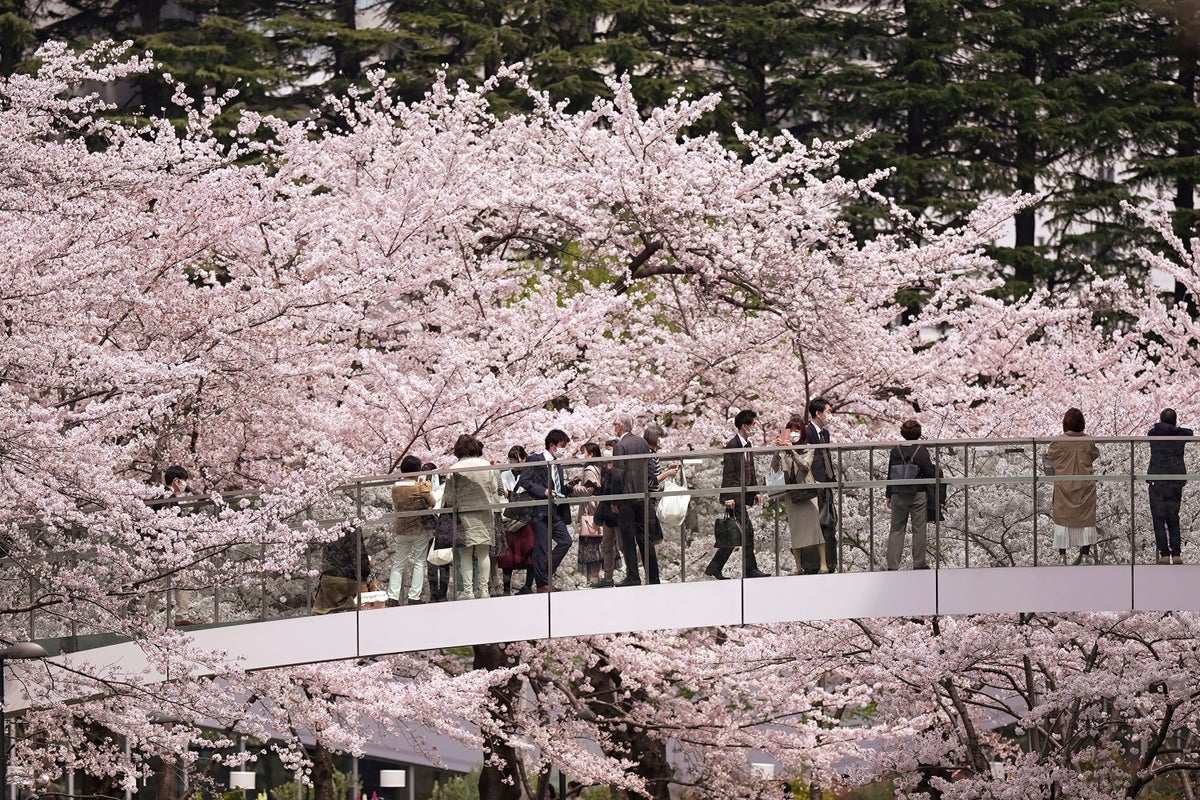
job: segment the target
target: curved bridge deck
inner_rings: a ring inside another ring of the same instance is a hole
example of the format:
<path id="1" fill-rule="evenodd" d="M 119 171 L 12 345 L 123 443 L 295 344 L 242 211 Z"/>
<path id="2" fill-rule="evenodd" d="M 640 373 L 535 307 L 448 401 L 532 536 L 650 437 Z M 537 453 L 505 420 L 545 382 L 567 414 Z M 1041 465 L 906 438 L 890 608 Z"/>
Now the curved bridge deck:
<path id="1" fill-rule="evenodd" d="M 200 627 L 187 632 L 205 650 L 224 651 L 252 670 L 477 644 L 695 627 L 874 617 L 947 615 L 1011 612 L 1102 612 L 1200 610 L 1200 565 L 1104 565 L 872 572 L 700 582 L 490 598 L 268 621 Z M 148 666 L 137 643 L 127 642 L 54 657 L 55 662 L 112 665 L 129 674 L 142 671 Z"/>

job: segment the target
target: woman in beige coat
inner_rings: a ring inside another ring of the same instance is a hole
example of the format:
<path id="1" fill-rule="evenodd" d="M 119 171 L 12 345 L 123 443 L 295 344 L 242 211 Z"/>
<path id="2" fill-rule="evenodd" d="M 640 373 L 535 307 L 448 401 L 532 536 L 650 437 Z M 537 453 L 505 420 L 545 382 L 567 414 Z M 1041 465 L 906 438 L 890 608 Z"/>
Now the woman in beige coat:
<path id="1" fill-rule="evenodd" d="M 782 502 L 786 512 L 790 534 L 790 547 L 795 560 L 795 574 L 802 574 L 802 562 L 801 551 L 808 547 L 816 547 L 820 561 L 819 574 L 828 573 L 825 542 L 819 520 L 817 496 L 804 500 L 794 500 L 790 491 L 783 494 Z M 814 451 L 800 447 L 806 440 L 806 425 L 801 417 L 793 416 L 775 441 L 777 446 L 790 448 L 776 453 L 772 462 L 772 470 L 783 472 L 787 483 L 813 483 L 811 471 Z"/>
<path id="2" fill-rule="evenodd" d="M 1067 548 L 1079 548 L 1079 554 L 1073 563 L 1078 564 L 1091 553 L 1091 547 L 1097 542 L 1096 517 L 1096 483 L 1092 480 L 1055 480 L 1054 485 L 1052 513 L 1054 525 L 1054 546 L 1058 549 L 1062 563 L 1066 563 Z M 1100 455 L 1098 449 L 1092 440 L 1084 435 L 1085 421 L 1080 408 L 1069 408 L 1063 418 L 1063 436 L 1049 445 L 1047 457 L 1055 476 L 1093 475 L 1093 461 Z"/>
<path id="3" fill-rule="evenodd" d="M 459 460 L 452 467 L 448 477 L 441 507 L 456 513 L 455 556 L 461 588 L 458 599 L 487 598 L 491 567 L 489 554 L 495 527 L 493 506 L 500 502 L 496 471 L 489 469 L 474 469 L 470 471 L 456 471 L 491 466 L 482 456 L 483 448 L 477 437 L 463 433 L 456 442 L 453 453 Z"/>

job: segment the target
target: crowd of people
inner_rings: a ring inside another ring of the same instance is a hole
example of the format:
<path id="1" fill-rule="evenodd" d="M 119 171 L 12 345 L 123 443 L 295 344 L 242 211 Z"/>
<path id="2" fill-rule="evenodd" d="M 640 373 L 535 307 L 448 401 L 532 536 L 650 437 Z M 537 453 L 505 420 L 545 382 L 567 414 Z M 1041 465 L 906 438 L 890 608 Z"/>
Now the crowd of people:
<path id="1" fill-rule="evenodd" d="M 660 498 L 651 497 L 684 475 L 684 463 L 657 458 L 668 432 L 655 423 L 636 434 L 631 416 L 619 413 L 612 421 L 613 437 L 603 443 L 587 441 L 572 454 L 569 434 L 556 428 L 545 436 L 543 452 L 531 453 L 516 445 L 507 452 L 508 469 L 498 475 L 476 436 L 460 435 L 453 449 L 457 461 L 440 481 L 433 465 L 411 455 L 404 458 L 391 492 L 393 515 L 386 606 L 444 600 L 482 598 L 497 593 L 544 593 L 556 590 L 555 574 L 574 546 L 581 573 L 593 588 L 659 583 L 658 545 L 664 539 Z M 737 413 L 722 461 L 720 503 L 725 512 L 717 519 L 713 555 L 702 572 L 712 580 L 727 580 L 726 567 L 735 550 L 741 550 L 741 568 L 735 577 L 766 577 L 757 560 L 751 509 L 769 499 L 778 503 L 789 534 L 796 575 L 837 572 L 837 498 L 830 484 L 838 481 L 830 448 L 810 446 L 829 444 L 830 403 L 818 397 L 809 403 L 806 416 L 793 415 L 778 433 L 768 475 L 759 475 L 751 449 L 759 415 L 751 409 Z M 922 424 L 911 418 L 899 426 L 903 441 L 889 452 L 885 497 L 890 519 L 886 551 L 886 569 L 899 570 L 909 540 L 913 570 L 929 569 L 927 525 L 941 519 L 947 488 L 928 448 L 921 442 Z M 1100 451 L 1084 432 L 1083 412 L 1073 407 L 1063 416 L 1063 432 L 1045 450 L 1043 473 L 1053 479 L 1054 546 L 1064 565 L 1073 549 L 1076 564 L 1096 556 L 1096 482 L 1089 479 Z M 1158 564 L 1181 564 L 1180 507 L 1184 482 L 1184 441 L 1193 431 L 1178 426 L 1174 409 L 1164 409 L 1149 436 L 1172 438 L 1150 444 L 1149 476 L 1149 493 Z M 326 563 L 314 604 L 316 614 L 353 607 L 368 558 L 349 534 L 326 547 Z M 559 461 L 580 456 L 583 462 L 570 477 Z M 525 585 L 514 590 L 513 573 L 525 571 Z"/>

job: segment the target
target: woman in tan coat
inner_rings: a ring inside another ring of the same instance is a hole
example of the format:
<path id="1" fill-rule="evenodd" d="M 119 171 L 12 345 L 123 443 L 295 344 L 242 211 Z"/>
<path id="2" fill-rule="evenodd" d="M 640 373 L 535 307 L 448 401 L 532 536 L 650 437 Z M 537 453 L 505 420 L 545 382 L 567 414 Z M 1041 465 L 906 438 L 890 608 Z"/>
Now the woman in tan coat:
<path id="1" fill-rule="evenodd" d="M 1085 480 L 1055 480 L 1052 511 L 1054 526 L 1054 545 L 1059 551 L 1062 563 L 1066 563 L 1067 548 L 1079 548 L 1079 554 L 1073 563 L 1078 564 L 1091 553 L 1091 547 L 1097 542 L 1096 517 L 1096 481 Z M 1047 456 L 1055 476 L 1093 475 L 1093 461 L 1100 455 L 1093 441 L 1084 435 L 1085 420 L 1079 408 L 1069 408 L 1063 418 L 1063 436 L 1049 445 Z"/>

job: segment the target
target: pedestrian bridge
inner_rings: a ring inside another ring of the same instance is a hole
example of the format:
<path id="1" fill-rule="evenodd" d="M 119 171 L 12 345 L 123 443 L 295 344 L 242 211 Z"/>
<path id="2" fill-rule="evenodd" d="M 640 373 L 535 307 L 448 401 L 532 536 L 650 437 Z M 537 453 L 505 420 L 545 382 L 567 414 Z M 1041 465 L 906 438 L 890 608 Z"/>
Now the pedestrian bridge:
<path id="1" fill-rule="evenodd" d="M 836 573 L 795 576 L 786 516 L 775 502 L 752 511 L 759 566 L 773 577 L 737 578 L 739 557 L 731 559 L 730 580 L 707 579 L 702 568 L 713 552 L 712 519 L 725 511 L 719 500 L 720 450 L 661 455 L 689 466 L 690 485 L 643 492 L 641 498 L 649 521 L 651 500 L 686 494 L 692 500 L 688 520 L 663 529 L 663 542 L 657 547 L 664 583 L 464 600 L 310 615 L 315 577 L 320 570 L 320 546 L 290 576 L 273 573 L 266 566 L 271 544 L 259 542 L 237 556 L 241 582 L 235 586 L 225 560 L 202 564 L 175 579 L 197 595 L 191 604 L 209 624 L 174 629 L 172 633 L 198 651 L 224 653 L 242 669 L 256 670 L 480 644 L 700 627 L 865 618 L 1032 612 L 1107 612 L 1200 610 L 1200 564 L 1159 565 L 1146 500 L 1148 438 L 1097 439 L 1101 455 L 1093 475 L 1045 475 L 1039 456 L 1048 441 L 1023 439 L 929 442 L 939 473 L 924 482 L 931 498 L 941 495 L 941 515 L 929 521 L 929 570 L 886 571 L 883 555 L 890 525 L 885 489 L 902 482 L 887 480 L 887 442 L 832 446 L 838 480 L 825 484 L 838 510 Z M 92 675 L 106 670 L 150 681 L 170 680 L 172 675 L 154 673 L 140 646 L 104 631 L 64 625 L 57 615 L 29 613 L 27 637 L 43 642 L 57 663 Z M 1061 565 L 1048 512 L 1055 481 L 1083 479 L 1096 482 L 1099 542 L 1092 550 L 1100 564 Z M 331 492 L 333 510 L 314 518 L 322 525 L 357 528 L 367 549 L 387 565 L 388 532 L 397 513 L 391 513 L 390 488 L 394 475 L 361 479 Z M 553 578 L 555 589 L 586 586 L 591 577 L 576 565 L 576 548 Z M 1188 533 L 1200 527 L 1200 511 L 1187 495 L 1183 504 L 1184 561 L 1200 561 Z M 591 497 L 495 505 L 496 512 L 508 507 L 587 503 Z M 775 447 L 750 450 L 765 477 Z M 1200 465 L 1189 464 L 1187 472 L 1162 478 L 1200 480 Z M 171 588 L 160 584 L 161 608 L 170 608 Z M 205 498 L 197 498 L 193 513 L 204 513 Z M 781 489 L 763 484 L 734 491 Z"/>
<path id="2" fill-rule="evenodd" d="M 178 632 L 202 650 L 226 653 L 246 670 L 255 670 L 479 644 L 697 627 L 819 621 L 832 619 L 1031 612 L 1104 612 L 1200 610 L 1200 565 L 1089 565 L 849 573 L 683 583 L 500 597 L 265 621 L 202 626 Z M 137 643 L 127 642 L 55 656 L 52 660 L 70 667 L 113 668 L 125 674 L 141 674 L 149 665 Z M 148 680 L 170 680 L 169 674 L 151 674 Z"/>

